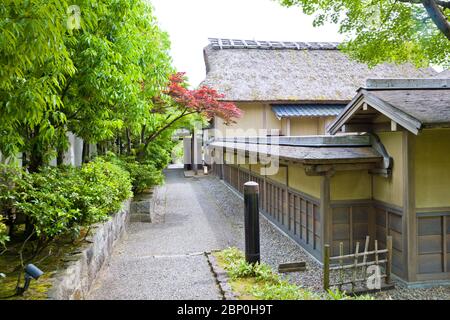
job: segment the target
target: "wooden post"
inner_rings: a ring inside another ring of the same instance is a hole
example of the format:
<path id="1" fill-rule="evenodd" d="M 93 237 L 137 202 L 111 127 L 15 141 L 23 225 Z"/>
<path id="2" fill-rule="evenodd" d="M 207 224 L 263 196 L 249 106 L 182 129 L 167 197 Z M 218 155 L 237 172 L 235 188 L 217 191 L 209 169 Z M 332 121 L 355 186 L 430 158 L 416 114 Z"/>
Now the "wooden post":
<path id="1" fill-rule="evenodd" d="M 326 244 L 324 246 L 323 254 L 324 253 L 323 280 L 323 289 L 327 292 L 330 286 L 330 245 Z"/>
<path id="2" fill-rule="evenodd" d="M 359 242 L 356 242 L 356 246 L 354 258 L 354 266 L 352 276 L 352 283 L 351 281 L 352 288 L 352 292 L 354 292 L 356 284 L 357 274 L 357 269 L 359 257 Z"/>
<path id="3" fill-rule="evenodd" d="M 362 278 L 365 279 L 366 279 L 366 272 L 367 266 L 366 268 L 367 257 L 367 253 L 369 249 L 370 236 L 366 236 L 366 238 L 364 250 L 363 262 L 362 273 Z"/>
<path id="4" fill-rule="evenodd" d="M 320 202 L 319 210 L 321 226 L 320 233 L 321 243 L 322 245 L 332 243 L 332 216 L 330 204 L 330 182 L 333 172 L 329 170 L 326 174 L 321 177 Z M 307 220 L 305 225 L 308 225 L 308 220 Z M 308 219 L 308 215 L 306 215 L 307 219 Z M 308 238 L 308 232 L 307 234 L 307 240 Z"/>
<path id="5" fill-rule="evenodd" d="M 260 263 L 260 241 L 259 218 L 259 187 L 258 183 L 251 181 L 245 183 L 243 188 L 244 192 L 244 202 L 245 210 L 244 214 L 245 236 L 245 257 L 247 262 L 253 264 Z"/>
<path id="6" fill-rule="evenodd" d="M 339 280 L 341 284 L 339 286 L 339 290 L 342 290 L 342 283 L 344 280 L 344 273 L 343 269 L 344 261 L 342 258 L 340 258 L 339 262 L 340 264 L 339 276 L 340 280 Z M 343 242 L 340 242 L 339 247 L 339 253 L 340 257 L 342 257 L 344 254 L 344 246 Z"/>
<path id="7" fill-rule="evenodd" d="M 392 260 L 392 236 L 387 236 L 386 245 L 387 252 L 386 255 L 386 276 L 385 280 L 386 284 L 389 284 L 391 281 Z"/>

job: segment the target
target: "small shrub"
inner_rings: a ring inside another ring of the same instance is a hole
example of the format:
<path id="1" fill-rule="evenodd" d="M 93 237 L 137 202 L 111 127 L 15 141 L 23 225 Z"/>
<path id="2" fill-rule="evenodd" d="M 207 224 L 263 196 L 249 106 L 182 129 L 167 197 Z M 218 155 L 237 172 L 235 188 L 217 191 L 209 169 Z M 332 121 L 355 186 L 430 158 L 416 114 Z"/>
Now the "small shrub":
<path id="1" fill-rule="evenodd" d="M 243 252 L 236 248 L 228 248 L 216 254 L 220 262 L 232 281 L 237 281 L 241 278 L 252 278 L 255 282 L 250 289 L 244 289 L 242 293 L 245 296 L 249 294 L 258 299 L 269 300 L 316 300 L 320 299 L 333 300 L 372 300 L 372 296 L 366 295 L 355 297 L 351 297 L 338 290 L 329 290 L 325 295 L 313 292 L 298 285 L 289 283 L 288 281 L 284 280 L 268 265 L 263 263 L 251 265 L 246 262 Z"/>
<path id="2" fill-rule="evenodd" d="M 81 209 L 86 215 L 82 218 L 83 224 L 89 224 L 101 221 L 107 218 L 109 214 L 113 213 L 120 209 L 122 202 L 132 196 L 131 178 L 128 172 L 120 167 L 114 164 L 98 158 L 83 166 L 80 173 L 84 185 L 80 192 L 81 198 L 76 204 L 76 207 Z"/>
<path id="3" fill-rule="evenodd" d="M 226 264 L 232 264 L 244 259 L 245 258 L 243 252 L 238 249 L 239 248 L 233 247 L 231 247 L 219 252 L 219 256 L 223 259 Z"/>
<path id="4" fill-rule="evenodd" d="M 81 169 L 67 166 L 57 168 L 53 167 L 45 168 L 39 172 L 30 174 L 24 171 L 20 171 L 19 178 L 15 178 L 12 183 L 2 183 L 4 189 L 9 191 L 0 197 L 0 201 L 3 211 L 10 206 L 14 208 L 16 213 L 25 215 L 39 239 L 44 243 L 62 234 L 71 234 L 76 236 L 79 232 L 81 227 L 105 220 L 109 214 L 113 213 L 119 209 L 123 201 L 132 195 L 130 174 L 118 166 L 99 159 L 84 165 Z"/>
<path id="5" fill-rule="evenodd" d="M 156 167 L 153 163 L 149 161 L 145 161 L 141 162 L 137 161 L 135 157 L 130 156 L 126 157 L 118 157 L 113 154 L 109 154 L 103 158 L 117 165 L 129 172 L 131 179 L 134 193 L 140 193 L 147 189 L 160 184 L 164 181 L 164 176 L 161 170 Z"/>
<path id="6" fill-rule="evenodd" d="M 14 205 L 18 212 L 27 216 L 37 235 L 43 240 L 49 240 L 67 231 L 75 221 L 79 219 L 80 211 L 74 207 L 72 199 L 69 195 L 70 190 L 67 186 L 72 184 L 79 185 L 80 181 L 68 181 L 68 177 L 72 177 L 72 172 L 68 169 L 63 171 L 55 168 L 48 168 L 40 172 L 32 174 L 23 173 L 22 179 L 16 181 L 15 190 L 17 193 Z"/>
<path id="7" fill-rule="evenodd" d="M 220 252 L 220 256 L 223 260 L 226 265 L 226 269 L 230 275 L 233 279 L 249 277 L 255 277 L 259 281 L 269 281 L 274 282 L 278 281 L 279 277 L 272 269 L 269 265 L 262 263 L 258 263 L 253 265 L 246 262 L 244 254 L 238 249 L 233 247 L 224 250 Z"/>
<path id="8" fill-rule="evenodd" d="M 271 283 L 259 284 L 252 286 L 251 293 L 257 298 L 263 300 L 311 300 L 318 299 L 317 295 L 314 294 L 309 291 L 305 290 L 294 284 L 291 284 L 286 281 L 280 281 L 276 283 Z"/>
<path id="9" fill-rule="evenodd" d="M 1 215 L 0 217 L 0 252 L 2 247 L 5 248 L 6 242 L 9 241 L 9 238 L 7 234 L 7 228 L 5 224 L 1 221 Z"/>
<path id="10" fill-rule="evenodd" d="M 233 279 L 249 277 L 253 277 L 255 275 L 254 271 L 254 267 L 250 264 L 249 264 L 244 260 L 240 260 L 235 263 L 231 264 L 227 271 L 228 271 L 229 276 Z"/>

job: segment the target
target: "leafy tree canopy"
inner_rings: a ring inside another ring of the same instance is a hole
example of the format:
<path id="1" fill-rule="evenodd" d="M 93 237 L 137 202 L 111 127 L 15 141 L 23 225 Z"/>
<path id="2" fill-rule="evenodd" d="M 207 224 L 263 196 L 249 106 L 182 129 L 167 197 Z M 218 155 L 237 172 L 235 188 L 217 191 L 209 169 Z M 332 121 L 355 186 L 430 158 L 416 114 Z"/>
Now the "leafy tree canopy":
<path id="1" fill-rule="evenodd" d="M 450 1 L 441 0 L 277 0 L 284 6 L 299 6 L 305 14 L 315 15 L 314 26 L 320 26 L 327 22 L 339 24 L 339 32 L 348 36 L 342 47 L 352 58 L 367 63 L 371 66 L 384 62 L 393 62 L 400 63 L 409 61 L 418 66 L 426 66 L 431 63 L 449 68 L 450 64 Z"/>

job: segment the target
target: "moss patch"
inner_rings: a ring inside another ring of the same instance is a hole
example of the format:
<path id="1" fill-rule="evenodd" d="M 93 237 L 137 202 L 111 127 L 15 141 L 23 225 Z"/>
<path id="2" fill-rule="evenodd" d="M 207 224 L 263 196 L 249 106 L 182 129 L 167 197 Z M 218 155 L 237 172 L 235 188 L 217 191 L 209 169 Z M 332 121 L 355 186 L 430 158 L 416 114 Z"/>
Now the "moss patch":
<path id="1" fill-rule="evenodd" d="M 79 243 L 84 236 L 82 236 L 74 243 L 67 240 L 62 240 L 56 241 L 51 244 L 38 256 L 30 261 L 41 269 L 45 273 L 37 280 L 32 280 L 28 289 L 23 296 L 16 296 L 14 295 L 18 277 L 21 269 L 18 251 L 21 246 L 21 242 L 11 243 L 8 244 L 8 250 L 0 256 L 0 273 L 3 273 L 7 276 L 4 278 L 0 278 L 0 299 L 21 300 L 38 300 L 47 299 L 47 293 L 52 286 L 52 278 L 57 271 L 63 269 L 67 261 L 69 261 L 71 256 L 80 251 L 85 243 Z M 22 272 L 20 279 L 20 286 L 24 285 L 24 276 Z M 29 251 L 25 251 L 25 254 L 29 253 Z"/>
<path id="2" fill-rule="evenodd" d="M 253 300 L 347 300 L 352 299 L 373 300 L 369 295 L 352 298 L 340 292 L 335 291 L 331 291 L 327 293 L 319 292 L 314 292 L 295 284 L 289 282 L 276 273 L 267 265 L 263 263 L 252 266 L 246 263 L 243 253 L 236 248 L 229 248 L 222 251 L 213 253 L 219 266 L 225 270 L 229 277 L 229 283 L 233 291 L 238 299 Z"/>

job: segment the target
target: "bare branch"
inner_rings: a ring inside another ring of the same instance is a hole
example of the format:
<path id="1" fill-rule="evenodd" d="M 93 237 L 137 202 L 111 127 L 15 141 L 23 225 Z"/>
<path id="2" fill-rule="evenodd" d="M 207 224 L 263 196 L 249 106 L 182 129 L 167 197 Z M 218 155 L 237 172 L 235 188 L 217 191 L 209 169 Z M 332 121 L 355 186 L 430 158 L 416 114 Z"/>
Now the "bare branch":
<path id="1" fill-rule="evenodd" d="M 446 17 L 443 13 L 442 9 L 439 7 L 435 0 L 423 0 L 422 3 L 426 10 L 428 14 L 432 20 L 441 32 L 445 35 L 448 40 L 450 40 L 450 26 L 449 22 Z"/>

